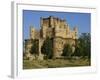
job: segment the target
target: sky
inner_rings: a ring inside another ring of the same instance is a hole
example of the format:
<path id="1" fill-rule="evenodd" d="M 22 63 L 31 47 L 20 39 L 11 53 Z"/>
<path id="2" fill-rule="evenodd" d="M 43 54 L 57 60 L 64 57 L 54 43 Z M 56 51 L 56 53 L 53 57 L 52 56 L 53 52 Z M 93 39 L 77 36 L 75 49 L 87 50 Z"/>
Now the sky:
<path id="1" fill-rule="evenodd" d="M 72 28 L 77 27 L 78 29 L 79 34 L 84 33 L 90 33 L 91 23 L 91 13 L 81 13 L 77 12 L 79 13 L 73 12 L 57 12 L 45 11 L 41 11 L 27 10 L 23 10 L 23 35 L 24 39 L 28 39 L 29 38 L 29 34 L 30 26 L 34 26 L 33 27 L 38 30 L 40 29 L 40 17 L 45 17 L 46 18 L 50 16 L 58 17 L 59 18 L 67 20 L 66 21 L 66 23 L 68 23 L 70 27 L 70 29 L 74 29 Z"/>

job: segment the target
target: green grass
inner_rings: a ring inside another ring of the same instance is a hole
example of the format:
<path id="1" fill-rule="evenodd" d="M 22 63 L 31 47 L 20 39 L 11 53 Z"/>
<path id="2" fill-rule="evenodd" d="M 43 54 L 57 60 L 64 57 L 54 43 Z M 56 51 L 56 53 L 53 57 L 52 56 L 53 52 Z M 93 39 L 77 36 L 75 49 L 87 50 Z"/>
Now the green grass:
<path id="1" fill-rule="evenodd" d="M 35 60 L 31 61 L 27 60 L 23 60 L 23 69 L 30 69 L 43 68 L 53 68 L 66 67 L 71 67 L 84 66 L 90 66 L 90 61 L 87 59 L 80 59 L 76 60 L 72 59 L 68 60 L 70 59 L 58 59 L 52 60 L 54 59 L 47 59 L 49 60 L 38 61 L 40 60 Z"/>

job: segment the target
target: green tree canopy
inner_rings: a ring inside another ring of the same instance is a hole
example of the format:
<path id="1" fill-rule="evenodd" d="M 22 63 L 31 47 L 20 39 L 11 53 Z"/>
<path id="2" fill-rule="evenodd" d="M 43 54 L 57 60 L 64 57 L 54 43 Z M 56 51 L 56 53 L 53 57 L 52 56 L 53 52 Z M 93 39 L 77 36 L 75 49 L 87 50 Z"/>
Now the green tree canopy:
<path id="1" fill-rule="evenodd" d="M 75 54 L 73 55 L 80 56 L 84 56 L 82 57 L 88 56 L 89 59 L 91 55 L 91 40 L 90 33 L 82 33 L 79 38 L 77 44 L 75 51 Z"/>
<path id="2" fill-rule="evenodd" d="M 48 59 L 52 58 L 53 50 L 53 40 L 51 38 L 47 37 L 43 44 L 43 46 L 41 48 L 41 52 L 47 56 L 47 58 L 50 58 Z"/>
<path id="3" fill-rule="evenodd" d="M 38 52 L 38 40 L 34 39 L 34 41 L 32 38 L 31 43 L 32 41 L 32 46 L 30 52 L 32 54 L 37 54 Z"/>
<path id="4" fill-rule="evenodd" d="M 65 44 L 63 49 L 63 53 L 62 56 L 70 57 L 72 53 L 72 49 L 71 45 L 67 44 Z"/>

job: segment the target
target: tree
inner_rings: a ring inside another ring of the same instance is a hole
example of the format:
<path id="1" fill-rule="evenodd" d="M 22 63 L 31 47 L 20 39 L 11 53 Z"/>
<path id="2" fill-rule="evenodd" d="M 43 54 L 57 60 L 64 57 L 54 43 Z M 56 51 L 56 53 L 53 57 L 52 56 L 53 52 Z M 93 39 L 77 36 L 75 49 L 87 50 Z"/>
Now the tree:
<path id="1" fill-rule="evenodd" d="M 64 47 L 62 56 L 71 57 L 72 53 L 72 50 L 71 45 L 67 44 L 65 44 Z"/>
<path id="2" fill-rule="evenodd" d="M 78 41 L 78 43 L 75 50 L 75 54 L 73 55 L 80 56 L 84 56 L 82 57 L 88 56 L 89 59 L 91 55 L 91 42 L 90 33 L 82 33 L 79 38 Z"/>
<path id="3" fill-rule="evenodd" d="M 30 41 L 32 41 L 32 46 L 30 52 L 32 54 L 37 54 L 38 52 L 38 40 L 35 39 Z"/>
<path id="4" fill-rule="evenodd" d="M 48 59 L 52 58 L 53 50 L 53 40 L 51 38 L 47 37 L 43 44 L 41 48 L 41 52 L 47 56 L 47 58 L 50 58 Z"/>
<path id="5" fill-rule="evenodd" d="M 83 48 L 80 46 L 76 46 L 75 51 L 73 55 L 74 56 L 82 56 L 83 52 Z"/>

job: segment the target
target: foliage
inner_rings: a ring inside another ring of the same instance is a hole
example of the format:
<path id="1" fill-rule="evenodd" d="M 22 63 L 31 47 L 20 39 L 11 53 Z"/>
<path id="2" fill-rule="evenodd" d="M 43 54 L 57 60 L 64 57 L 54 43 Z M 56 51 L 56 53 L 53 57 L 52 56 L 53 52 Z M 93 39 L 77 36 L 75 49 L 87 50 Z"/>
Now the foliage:
<path id="1" fill-rule="evenodd" d="M 47 37 L 43 44 L 43 46 L 41 48 L 41 52 L 47 56 L 47 58 L 50 58 L 48 59 L 52 58 L 53 50 L 53 40 L 51 38 Z"/>
<path id="2" fill-rule="evenodd" d="M 82 57 L 88 56 L 89 59 L 91 55 L 91 49 L 90 51 L 91 47 L 91 44 L 90 33 L 82 33 L 77 42 L 77 45 L 75 50 L 75 54 L 73 55 L 80 56 L 84 56 Z"/>
<path id="3" fill-rule="evenodd" d="M 63 50 L 63 54 L 61 55 L 66 56 L 70 57 L 72 53 L 72 50 L 71 45 L 67 44 L 65 44 Z"/>
<path id="4" fill-rule="evenodd" d="M 32 54 L 37 54 L 38 52 L 38 40 L 35 39 L 30 41 L 32 41 L 32 46 L 30 52 Z"/>

